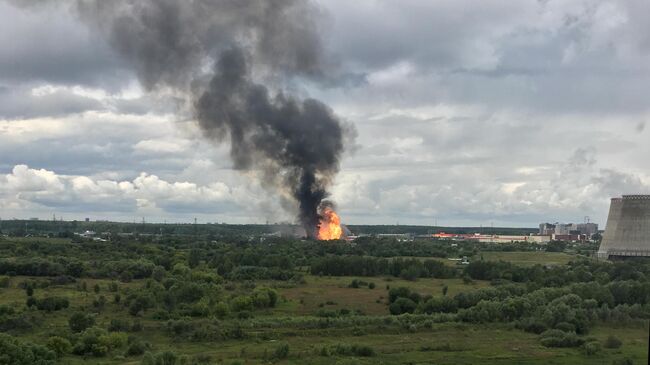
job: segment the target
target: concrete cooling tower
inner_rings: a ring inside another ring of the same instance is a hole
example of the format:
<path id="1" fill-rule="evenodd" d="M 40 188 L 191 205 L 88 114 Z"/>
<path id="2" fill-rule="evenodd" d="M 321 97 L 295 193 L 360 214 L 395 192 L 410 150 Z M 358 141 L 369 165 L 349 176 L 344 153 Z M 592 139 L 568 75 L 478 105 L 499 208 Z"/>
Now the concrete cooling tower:
<path id="1" fill-rule="evenodd" d="M 623 195 L 622 198 L 612 198 L 606 227 L 597 256 L 604 259 L 615 257 L 650 257 L 650 195 Z"/>

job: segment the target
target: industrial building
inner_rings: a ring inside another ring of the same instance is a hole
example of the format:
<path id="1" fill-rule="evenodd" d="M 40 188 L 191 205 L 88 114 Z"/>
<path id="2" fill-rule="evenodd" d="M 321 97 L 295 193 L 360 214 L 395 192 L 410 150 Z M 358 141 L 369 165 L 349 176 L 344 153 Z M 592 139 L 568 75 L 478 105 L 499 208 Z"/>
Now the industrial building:
<path id="1" fill-rule="evenodd" d="M 441 232 L 430 235 L 429 237 L 436 239 L 444 240 L 473 241 L 483 243 L 514 243 L 518 242 L 523 243 L 525 242 L 530 243 L 545 244 L 551 241 L 551 235 L 487 235 L 478 233 L 468 234 L 452 234 Z"/>
<path id="2" fill-rule="evenodd" d="M 548 223 L 543 223 L 539 225 L 539 235 L 556 235 L 561 236 L 584 235 L 589 239 L 598 232 L 598 224 L 588 222 L 576 224 L 572 223 L 557 223 L 552 224 Z"/>
<path id="3" fill-rule="evenodd" d="M 612 198 L 611 201 L 607 224 L 597 256 L 600 258 L 607 259 L 617 257 L 650 257 L 650 195 L 624 195 L 619 198 Z"/>

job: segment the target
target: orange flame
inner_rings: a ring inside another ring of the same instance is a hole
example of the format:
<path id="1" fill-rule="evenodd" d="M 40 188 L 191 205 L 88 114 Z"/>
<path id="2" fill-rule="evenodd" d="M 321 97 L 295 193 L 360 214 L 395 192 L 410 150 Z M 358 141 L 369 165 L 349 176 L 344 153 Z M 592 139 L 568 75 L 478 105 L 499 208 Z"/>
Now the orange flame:
<path id="1" fill-rule="evenodd" d="M 340 239 L 342 235 L 342 229 L 340 225 L 340 219 L 338 215 L 330 208 L 326 206 L 321 213 L 321 217 L 318 232 L 318 240 L 333 240 Z"/>

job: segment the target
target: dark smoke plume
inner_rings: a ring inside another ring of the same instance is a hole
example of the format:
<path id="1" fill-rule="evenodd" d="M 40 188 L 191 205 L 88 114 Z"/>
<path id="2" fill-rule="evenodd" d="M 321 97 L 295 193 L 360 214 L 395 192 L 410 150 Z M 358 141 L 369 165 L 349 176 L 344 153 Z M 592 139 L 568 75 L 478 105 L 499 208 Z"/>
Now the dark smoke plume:
<path id="1" fill-rule="evenodd" d="M 132 65 L 144 87 L 152 91 L 170 92 L 185 99 L 205 135 L 217 141 L 230 141 L 230 154 L 236 169 L 245 170 L 258 169 L 264 172 L 264 184 L 290 194 L 299 210 L 298 217 L 311 237 L 315 234 L 319 220 L 318 210 L 338 169 L 346 138 L 354 134 L 353 129 L 336 118 L 328 106 L 314 99 L 300 99 L 282 90 L 299 78 L 327 83 L 329 63 L 324 59 L 316 25 L 321 14 L 313 4 L 299 0 L 78 0 L 76 8 L 84 21 L 102 32 L 114 48 Z"/>
<path id="2" fill-rule="evenodd" d="M 237 169 L 248 169 L 254 166 L 262 166 L 269 174 L 280 170 L 284 176 L 284 184 L 299 203 L 301 221 L 312 235 L 318 223 L 318 208 L 326 194 L 326 185 L 338 170 L 338 163 L 343 147 L 343 129 L 328 107 L 313 98 L 300 101 L 281 93 L 272 97 L 267 88 L 251 81 L 249 68 L 245 56 L 238 47 L 222 52 L 216 65 L 215 74 L 208 87 L 197 100 L 195 106 L 199 123 L 209 136 L 220 138 L 229 137 L 231 145 L 230 154 Z"/>

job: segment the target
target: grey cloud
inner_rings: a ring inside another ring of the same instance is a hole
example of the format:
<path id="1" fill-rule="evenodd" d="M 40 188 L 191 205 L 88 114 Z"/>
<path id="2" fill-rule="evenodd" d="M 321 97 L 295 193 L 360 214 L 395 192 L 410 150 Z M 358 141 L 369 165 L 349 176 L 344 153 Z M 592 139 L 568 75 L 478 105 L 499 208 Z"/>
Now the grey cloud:
<path id="1" fill-rule="evenodd" d="M 40 117 L 55 117 L 84 112 L 91 110 L 102 110 L 106 107 L 98 100 L 74 94 L 68 90 L 56 90 L 43 95 L 33 95 L 31 90 L 19 87 L 0 87 L 0 119 L 22 119 Z"/>
<path id="2" fill-rule="evenodd" d="M 118 89 L 133 76 L 121 61 L 102 39 L 90 33 L 66 7 L 56 6 L 37 7 L 30 9 L 18 8 L 5 1 L 0 1 L 0 75 L 0 80 L 6 83 L 30 83 L 43 82 L 66 85 L 76 84 L 98 86 L 114 90 Z"/>

